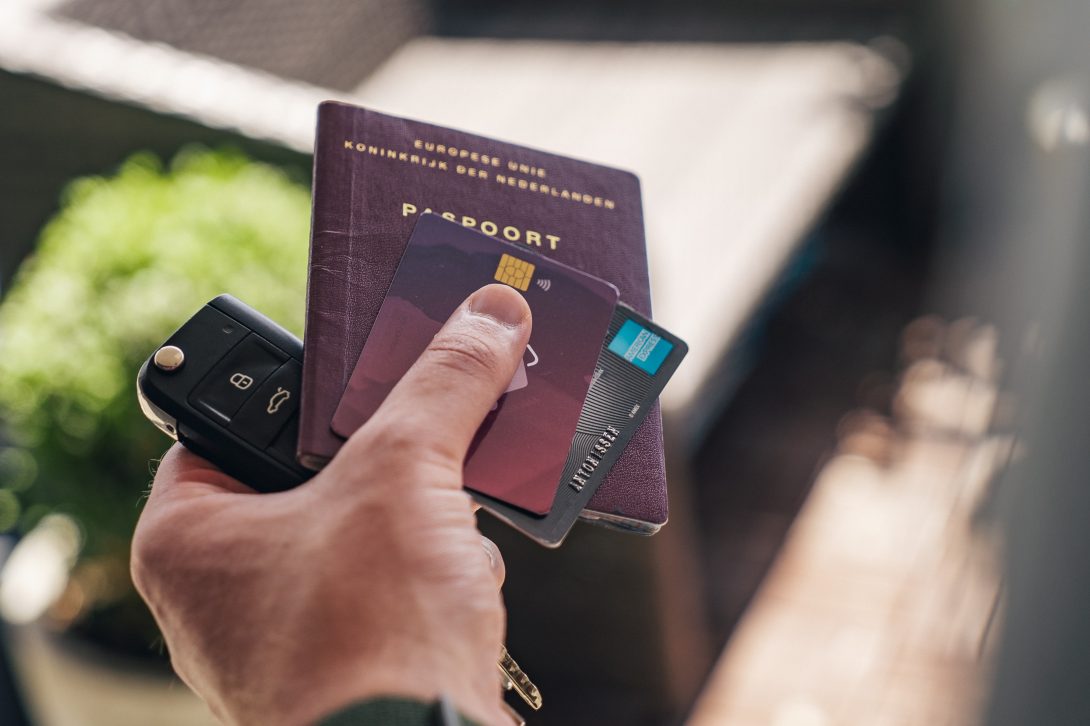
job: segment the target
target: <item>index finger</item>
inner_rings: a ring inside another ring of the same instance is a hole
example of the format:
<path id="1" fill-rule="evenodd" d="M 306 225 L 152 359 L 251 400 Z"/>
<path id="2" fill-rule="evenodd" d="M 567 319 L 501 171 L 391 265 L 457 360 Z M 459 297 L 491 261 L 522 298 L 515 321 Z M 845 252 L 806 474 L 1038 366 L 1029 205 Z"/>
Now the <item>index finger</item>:
<path id="1" fill-rule="evenodd" d="M 179 443 L 175 443 L 163 456 L 156 469 L 148 502 L 148 506 L 155 506 L 158 501 L 165 498 L 201 496 L 213 493 L 255 493 L 253 489 L 225 473 L 207 460 L 192 452 Z"/>

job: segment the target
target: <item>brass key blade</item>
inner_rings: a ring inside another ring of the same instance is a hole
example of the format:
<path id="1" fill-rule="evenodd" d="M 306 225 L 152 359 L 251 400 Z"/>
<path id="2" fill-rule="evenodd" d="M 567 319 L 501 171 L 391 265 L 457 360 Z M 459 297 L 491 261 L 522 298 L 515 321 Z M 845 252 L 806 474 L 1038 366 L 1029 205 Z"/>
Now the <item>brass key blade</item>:
<path id="1" fill-rule="evenodd" d="M 507 648 L 503 646 L 498 666 L 509 688 L 513 688 L 528 705 L 535 710 L 539 710 L 542 706 L 542 697 L 539 690 L 509 654 Z"/>

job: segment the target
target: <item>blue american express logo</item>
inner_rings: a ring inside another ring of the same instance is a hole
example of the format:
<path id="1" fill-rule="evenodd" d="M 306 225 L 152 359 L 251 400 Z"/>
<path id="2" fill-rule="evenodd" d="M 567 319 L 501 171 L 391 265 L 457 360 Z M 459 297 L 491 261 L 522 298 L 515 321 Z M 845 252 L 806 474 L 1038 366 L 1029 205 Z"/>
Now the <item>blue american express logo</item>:
<path id="1" fill-rule="evenodd" d="M 670 343 L 633 320 L 627 320 L 610 343 L 607 349 L 623 358 L 650 375 L 655 375 L 674 346 Z"/>

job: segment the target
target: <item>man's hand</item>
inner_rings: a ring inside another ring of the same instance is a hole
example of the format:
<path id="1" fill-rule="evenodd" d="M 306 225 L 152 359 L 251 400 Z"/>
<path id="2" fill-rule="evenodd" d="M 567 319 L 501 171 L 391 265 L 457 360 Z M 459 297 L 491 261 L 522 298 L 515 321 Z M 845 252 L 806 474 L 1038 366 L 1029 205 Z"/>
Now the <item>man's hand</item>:
<path id="1" fill-rule="evenodd" d="M 504 569 L 497 549 L 477 532 L 470 498 L 462 489 L 463 460 L 477 428 L 514 375 L 530 333 L 530 311 L 521 295 L 506 286 L 490 285 L 469 296 L 367 424 L 360 428 L 325 469 L 305 485 L 288 492 L 259 495 L 178 445 L 163 459 L 133 540 L 132 575 L 161 627 L 176 671 L 224 722 L 267 725 L 309 723 L 353 701 L 377 695 L 406 695 L 430 701 L 445 692 L 464 714 L 485 723 L 502 723 L 501 692 L 496 665 L 506 623 L 499 587 Z"/>

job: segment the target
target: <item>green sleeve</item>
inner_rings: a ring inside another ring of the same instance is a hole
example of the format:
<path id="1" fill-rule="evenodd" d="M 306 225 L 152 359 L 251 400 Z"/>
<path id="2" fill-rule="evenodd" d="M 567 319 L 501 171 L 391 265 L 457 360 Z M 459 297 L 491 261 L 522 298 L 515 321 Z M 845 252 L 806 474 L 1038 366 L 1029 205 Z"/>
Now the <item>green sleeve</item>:
<path id="1" fill-rule="evenodd" d="M 382 697 L 355 703 L 319 721 L 318 726 L 478 726 L 476 722 L 457 714 L 445 699 L 438 702 L 426 703 L 408 698 Z"/>

